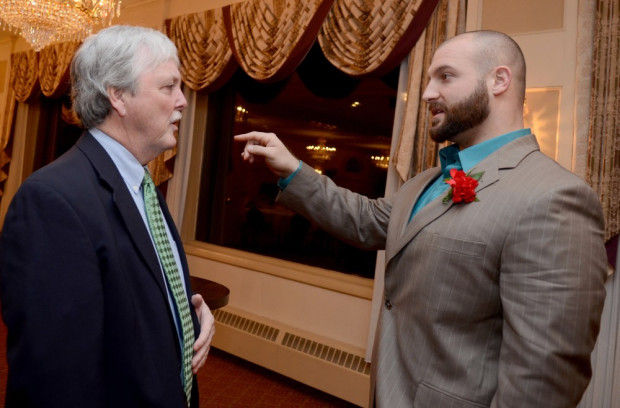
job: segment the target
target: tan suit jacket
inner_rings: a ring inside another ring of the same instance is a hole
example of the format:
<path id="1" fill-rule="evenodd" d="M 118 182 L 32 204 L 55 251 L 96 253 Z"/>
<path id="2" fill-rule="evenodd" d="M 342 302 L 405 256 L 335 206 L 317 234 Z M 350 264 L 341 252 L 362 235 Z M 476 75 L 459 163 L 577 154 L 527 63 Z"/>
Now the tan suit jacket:
<path id="1" fill-rule="evenodd" d="M 385 290 L 372 364 L 373 397 L 377 406 L 387 408 L 412 407 L 571 407 L 577 404 L 591 377 L 590 356 L 598 332 L 605 291 L 606 266 L 603 239 L 603 217 L 597 197 L 584 182 L 541 153 L 533 134 L 515 140 L 484 159 L 472 172 L 484 172 L 476 192 L 480 201 L 467 204 L 443 204 L 441 196 L 422 209 L 407 223 L 413 206 L 421 193 L 440 173 L 440 168 L 430 169 L 409 180 L 392 199 L 372 200 L 338 187 L 326 177 L 317 174 L 305 164 L 279 197 L 279 201 L 305 215 L 338 237 L 365 248 L 386 250 Z"/>

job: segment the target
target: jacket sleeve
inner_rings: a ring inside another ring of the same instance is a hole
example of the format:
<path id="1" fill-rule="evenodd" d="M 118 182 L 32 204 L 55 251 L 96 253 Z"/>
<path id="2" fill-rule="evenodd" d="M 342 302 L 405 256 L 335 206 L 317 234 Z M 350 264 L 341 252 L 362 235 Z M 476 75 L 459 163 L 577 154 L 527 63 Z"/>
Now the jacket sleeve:
<path id="1" fill-rule="evenodd" d="M 70 203 L 57 192 L 42 183 L 27 181 L 15 197 L 8 211 L 0 241 L 0 298 L 2 302 L 2 314 L 8 330 L 7 357 L 9 368 L 6 401 L 7 407 L 23 407 L 38 406 L 55 407 L 102 406 L 105 402 L 103 357 L 103 309 L 102 278 L 96 254 L 82 221 Z"/>
<path id="2" fill-rule="evenodd" d="M 577 405 L 591 377 L 590 355 L 598 333 L 605 293 L 604 284 L 606 277 L 606 255 L 603 243 L 603 219 L 598 200 L 592 190 L 584 184 L 559 186 L 530 202 L 504 244 L 500 274 L 500 294 L 504 318 L 498 377 L 498 388 L 491 407 L 573 407 Z"/>
<path id="3" fill-rule="evenodd" d="M 391 201 L 385 198 L 372 199 L 337 186 L 328 177 L 317 174 L 313 169 L 303 162 L 301 169 L 279 195 L 277 200 L 281 203 L 316 223 L 322 228 L 337 238 L 363 249 L 384 249 L 385 245 L 391 207 Z"/>

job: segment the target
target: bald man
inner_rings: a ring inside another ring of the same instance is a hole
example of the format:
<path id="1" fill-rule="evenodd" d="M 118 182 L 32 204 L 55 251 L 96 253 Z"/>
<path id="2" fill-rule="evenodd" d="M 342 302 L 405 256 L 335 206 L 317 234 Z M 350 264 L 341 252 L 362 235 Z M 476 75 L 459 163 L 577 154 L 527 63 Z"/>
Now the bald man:
<path id="1" fill-rule="evenodd" d="M 405 183 L 393 197 L 373 200 L 341 188 L 296 159 L 274 134 L 253 132 L 235 138 L 247 142 L 242 156 L 251 162 L 258 156 L 264 157 L 268 166 L 281 177 L 279 201 L 311 219 L 336 236 L 366 249 L 386 249 L 385 291 L 373 356 L 371 404 L 382 408 L 441 407 L 575 407 L 591 378 L 590 354 L 598 334 L 606 273 L 602 212 L 597 197 L 584 182 L 541 153 L 534 134 L 523 128 L 523 104 L 525 88 L 525 62 L 520 48 L 510 37 L 498 32 L 484 31 L 462 34 L 442 44 L 435 53 L 428 71 L 430 79 L 423 96 L 432 115 L 431 137 L 438 142 L 453 142 L 439 151 L 441 166 L 424 171 Z"/>

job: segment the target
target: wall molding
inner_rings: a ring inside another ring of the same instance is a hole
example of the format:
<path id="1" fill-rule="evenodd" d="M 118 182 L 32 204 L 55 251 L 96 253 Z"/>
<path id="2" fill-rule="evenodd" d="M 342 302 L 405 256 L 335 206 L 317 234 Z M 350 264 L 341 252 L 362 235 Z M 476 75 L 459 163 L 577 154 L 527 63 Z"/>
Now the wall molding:
<path id="1" fill-rule="evenodd" d="M 186 254 L 234 266 L 283 278 L 368 300 L 372 299 L 373 287 L 373 280 L 366 278 L 302 264 L 216 245 L 193 240 L 184 242 L 184 247 Z"/>

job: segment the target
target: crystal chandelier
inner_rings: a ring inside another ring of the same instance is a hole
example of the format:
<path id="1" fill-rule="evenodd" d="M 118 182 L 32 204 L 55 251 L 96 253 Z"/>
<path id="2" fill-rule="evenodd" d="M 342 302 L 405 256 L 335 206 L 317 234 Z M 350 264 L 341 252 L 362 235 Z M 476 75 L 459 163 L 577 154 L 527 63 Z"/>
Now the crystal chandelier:
<path id="1" fill-rule="evenodd" d="M 119 15 L 121 0 L 0 0 L 0 27 L 23 37 L 35 51 L 39 51 L 46 46 L 54 43 L 66 41 L 79 41 L 92 33 L 94 28 L 99 26 L 110 25 L 113 18 Z"/>

